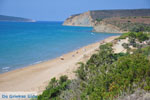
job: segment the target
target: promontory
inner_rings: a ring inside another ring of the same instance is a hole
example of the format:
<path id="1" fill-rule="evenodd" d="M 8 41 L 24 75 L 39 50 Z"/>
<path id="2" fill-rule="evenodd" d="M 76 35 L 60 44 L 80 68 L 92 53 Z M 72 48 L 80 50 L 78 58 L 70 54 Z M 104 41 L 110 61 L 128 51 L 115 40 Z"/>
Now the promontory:
<path id="1" fill-rule="evenodd" d="M 101 10 L 89 11 L 84 13 L 78 14 L 73 15 L 66 19 L 66 20 L 63 24 L 63 25 L 70 26 L 80 26 L 93 27 L 93 31 L 96 32 L 116 33 L 122 33 L 130 31 L 134 29 L 135 27 L 140 26 L 146 26 L 144 27 L 150 26 L 150 9 L 124 9 L 120 10 L 120 9 L 118 10 Z"/>

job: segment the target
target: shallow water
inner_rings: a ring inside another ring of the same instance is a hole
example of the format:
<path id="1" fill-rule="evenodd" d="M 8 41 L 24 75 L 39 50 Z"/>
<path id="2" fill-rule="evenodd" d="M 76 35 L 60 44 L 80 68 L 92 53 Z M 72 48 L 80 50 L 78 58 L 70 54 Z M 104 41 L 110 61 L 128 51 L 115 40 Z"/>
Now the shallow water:
<path id="1" fill-rule="evenodd" d="M 79 48 L 84 46 L 104 39 L 105 38 L 112 36 L 118 35 L 119 34 L 105 33 L 95 33 L 90 31 L 92 31 L 92 27 L 78 27 L 66 26 L 62 26 L 62 22 L 43 22 L 27 23 L 19 22 L 21 23 L 15 22 L 0 22 L 0 73 L 2 73 L 19 68 L 20 68 L 37 63 L 51 59 L 55 58 L 61 55 Z"/>

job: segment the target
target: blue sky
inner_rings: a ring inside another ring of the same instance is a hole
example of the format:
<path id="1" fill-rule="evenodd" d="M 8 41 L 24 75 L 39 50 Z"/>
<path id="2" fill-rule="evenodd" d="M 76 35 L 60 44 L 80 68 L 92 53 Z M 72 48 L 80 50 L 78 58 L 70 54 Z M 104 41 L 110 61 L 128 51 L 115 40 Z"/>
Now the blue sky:
<path id="1" fill-rule="evenodd" d="M 150 0 L 0 0 L 0 15 L 6 15 L 22 17 L 29 18 L 37 20 L 46 21 L 63 21 L 69 16 L 73 14 L 75 14 L 85 12 L 91 10 L 95 10 L 114 9 L 133 9 L 146 8 L 150 8 Z"/>

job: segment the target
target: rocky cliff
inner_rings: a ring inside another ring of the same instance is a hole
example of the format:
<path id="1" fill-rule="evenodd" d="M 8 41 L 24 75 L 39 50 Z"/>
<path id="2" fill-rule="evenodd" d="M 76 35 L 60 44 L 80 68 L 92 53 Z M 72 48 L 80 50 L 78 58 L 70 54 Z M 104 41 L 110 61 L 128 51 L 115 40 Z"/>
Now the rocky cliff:
<path id="1" fill-rule="evenodd" d="M 116 33 L 120 33 L 125 32 L 128 30 L 124 30 L 117 26 L 113 24 L 108 23 L 108 21 L 106 21 L 99 23 L 104 19 L 106 19 L 118 17 L 133 17 L 146 16 L 150 16 L 150 9 L 137 9 L 135 10 L 104 10 L 90 11 L 80 14 L 78 14 L 71 16 L 68 18 L 66 20 L 63 24 L 63 25 L 72 26 L 89 26 L 94 27 L 94 30 L 93 31 L 97 32 L 101 32 Z"/>
<path id="2" fill-rule="evenodd" d="M 114 25 L 112 25 L 102 21 L 103 22 L 98 23 L 93 26 L 93 32 L 99 32 L 112 33 L 123 33 L 127 32 L 120 29 L 120 28 Z"/>
<path id="3" fill-rule="evenodd" d="M 93 19 L 91 18 L 91 14 L 90 13 L 92 12 L 88 11 L 90 12 L 86 12 L 82 14 L 79 14 L 71 16 L 63 23 L 63 25 L 74 26 L 93 26 Z"/>

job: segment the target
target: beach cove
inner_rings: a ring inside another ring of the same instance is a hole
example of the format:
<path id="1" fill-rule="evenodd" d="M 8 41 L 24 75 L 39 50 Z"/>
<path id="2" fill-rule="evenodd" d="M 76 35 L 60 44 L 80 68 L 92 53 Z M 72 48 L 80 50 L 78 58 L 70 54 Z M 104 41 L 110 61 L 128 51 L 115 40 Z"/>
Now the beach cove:
<path id="1" fill-rule="evenodd" d="M 78 27 L 66 26 L 62 26 L 62 22 L 38 22 L 30 23 L 21 22 L 23 23 L 15 22 L 0 22 L 0 73 L 3 73 L 17 69 L 32 65 L 45 61 L 56 58 L 74 50 L 76 50 L 84 46 L 97 42 L 111 36 L 119 35 L 118 34 L 104 33 L 96 34 L 98 33 L 90 32 L 92 31 L 92 27 Z"/>
<path id="2" fill-rule="evenodd" d="M 88 45 L 81 48 L 72 52 L 65 54 L 61 57 L 58 57 L 55 59 L 47 61 L 37 64 L 19 69 L 11 71 L 6 73 L 0 74 L 0 91 L 3 92 L 25 92 L 32 92 L 34 91 L 38 93 L 38 94 L 42 92 L 45 88 L 49 82 L 51 78 L 55 77 L 57 78 L 62 75 L 69 75 L 67 76 L 71 79 L 75 78 L 75 74 L 74 72 L 78 67 L 77 63 L 81 61 L 86 62 L 84 61 L 88 60 L 91 55 L 96 52 L 97 49 L 99 48 L 100 44 L 113 41 L 114 39 L 118 37 L 119 36 L 113 36 L 111 37 L 105 39 L 105 40 L 97 42 L 93 44 Z M 62 58 L 63 56 L 63 60 Z"/>

